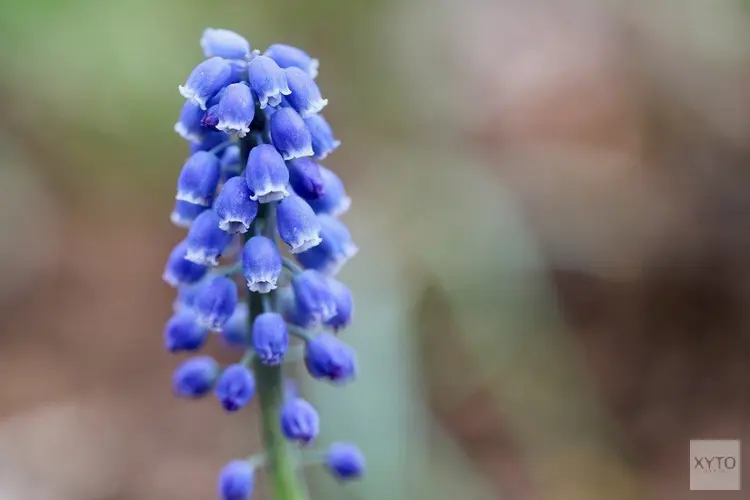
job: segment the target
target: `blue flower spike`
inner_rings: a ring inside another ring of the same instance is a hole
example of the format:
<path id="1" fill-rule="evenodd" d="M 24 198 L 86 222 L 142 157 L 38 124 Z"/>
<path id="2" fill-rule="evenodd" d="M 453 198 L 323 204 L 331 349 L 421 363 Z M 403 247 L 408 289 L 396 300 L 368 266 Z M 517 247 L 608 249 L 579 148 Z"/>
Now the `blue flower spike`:
<path id="1" fill-rule="evenodd" d="M 172 374 L 172 391 L 179 398 L 198 399 L 212 393 L 226 412 L 234 413 L 250 405 L 257 390 L 264 448 L 245 459 L 228 461 L 217 475 L 217 493 L 219 500 L 252 500 L 257 468 L 265 467 L 271 487 L 269 498 L 304 498 L 305 484 L 296 467 L 318 463 L 342 482 L 363 476 L 365 459 L 353 444 L 337 443 L 310 452 L 317 460 L 300 463 L 284 447 L 313 447 L 322 425 L 317 409 L 297 392 L 286 365 L 302 361 L 312 379 L 338 386 L 355 380 L 357 373 L 356 351 L 337 337 L 352 321 L 355 303 L 350 289 L 334 276 L 358 252 L 348 228 L 337 218 L 349 209 L 351 201 L 339 176 L 319 163 L 341 145 L 327 120 L 320 113 L 327 104 L 316 81 L 319 62 L 301 49 L 285 44 L 272 44 L 263 54 L 239 33 L 226 29 L 206 28 L 199 41 L 205 60 L 196 65 L 179 89 L 184 99 L 174 131 L 186 141 L 190 155 L 180 170 L 170 221 L 187 232 L 170 252 L 161 277 L 176 290 L 172 314 L 162 330 L 164 350 L 177 354 L 198 352 L 218 339 L 232 359 L 223 365 L 203 354 L 184 360 Z"/>
<path id="2" fill-rule="evenodd" d="M 286 73 L 274 60 L 266 56 L 258 56 L 251 60 L 248 66 L 248 74 L 250 87 L 257 98 L 260 109 L 264 109 L 268 106 L 276 106 L 280 104 L 283 96 L 289 95 L 291 91 L 288 86 Z"/>
<path id="3" fill-rule="evenodd" d="M 250 55 L 251 48 L 249 43 L 244 37 L 233 31 L 224 29 L 207 28 L 203 33 L 200 41 L 200 45 L 206 57 L 218 57 L 226 59 L 247 59 Z"/>
<path id="4" fill-rule="evenodd" d="M 319 65 L 318 60 L 313 58 L 299 48 L 284 44 L 273 44 L 266 50 L 265 55 L 272 59 L 282 68 L 289 68 L 294 67 L 299 68 L 306 72 L 313 79 L 317 77 Z"/>
<path id="5" fill-rule="evenodd" d="M 313 155 L 312 140 L 311 134 L 301 116 L 293 108 L 281 108 L 272 114 L 270 120 L 270 132 L 272 143 L 279 152 L 284 160 L 289 160 Z"/>
<path id="6" fill-rule="evenodd" d="M 178 87 L 180 94 L 188 100 L 194 102 L 199 105 L 204 112 L 207 108 L 207 102 L 226 86 L 234 82 L 234 74 L 231 64 L 221 57 L 212 57 L 197 65 L 188 77 L 184 85 Z"/>

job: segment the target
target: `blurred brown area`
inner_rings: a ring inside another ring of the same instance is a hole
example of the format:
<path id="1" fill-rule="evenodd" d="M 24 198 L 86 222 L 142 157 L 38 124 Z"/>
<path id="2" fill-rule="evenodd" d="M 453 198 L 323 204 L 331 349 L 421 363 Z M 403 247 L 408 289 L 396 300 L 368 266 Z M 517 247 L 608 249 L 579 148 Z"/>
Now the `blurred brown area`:
<path id="1" fill-rule="evenodd" d="M 562 488 L 535 488 L 529 484 L 529 467 L 523 467 L 524 453 L 491 402 L 492 387 L 478 386 L 459 403 L 446 404 L 441 375 L 447 362 L 470 366 L 472 359 L 461 356 L 463 331 L 454 324 L 439 291 L 428 287 L 423 298 L 424 329 L 444 329 L 454 334 L 424 345 L 434 387 L 433 404 L 445 423 L 459 435 L 468 453 L 509 498 L 640 498 L 648 491 L 656 498 L 687 498 L 688 471 L 685 464 L 690 439 L 750 439 L 750 101 L 750 61 L 747 11 L 692 1 L 669 13 L 663 25 L 657 11 L 670 2 L 593 7 L 589 2 L 475 2 L 447 7 L 460 28 L 453 36 L 453 62 L 463 76 L 461 88 L 466 95 L 481 95 L 481 105 L 466 137 L 485 159 L 490 174 L 509 188 L 542 247 L 548 275 L 568 329 L 580 349 L 606 411 L 612 416 L 624 463 L 631 465 L 648 489 L 637 491 L 586 490 L 580 483 Z M 730 26 L 721 38 L 735 54 L 702 45 L 701 30 L 720 29 L 707 20 Z M 690 498 L 727 498 L 727 492 L 690 492 Z M 570 471 L 572 477 L 590 478 L 580 470 Z"/>

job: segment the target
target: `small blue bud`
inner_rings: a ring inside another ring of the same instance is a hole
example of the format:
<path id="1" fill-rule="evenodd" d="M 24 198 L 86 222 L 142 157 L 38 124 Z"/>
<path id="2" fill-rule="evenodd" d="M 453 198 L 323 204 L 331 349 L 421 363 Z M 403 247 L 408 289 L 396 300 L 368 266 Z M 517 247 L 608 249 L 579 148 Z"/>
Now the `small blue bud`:
<path id="1" fill-rule="evenodd" d="M 317 199 L 323 194 L 324 184 L 322 176 L 318 164 L 308 157 L 288 161 L 287 164 L 289 171 L 289 176 L 290 184 L 296 194 L 307 200 Z"/>
<path id="2" fill-rule="evenodd" d="M 336 305 L 336 314 L 324 323 L 332 328 L 336 331 L 347 327 L 351 323 L 354 310 L 354 303 L 352 295 L 348 287 L 335 279 L 329 278 L 327 284 L 335 299 Z"/>
<path id="3" fill-rule="evenodd" d="M 307 344 L 305 356 L 305 364 L 311 376 L 317 379 L 326 379 L 337 384 L 343 384 L 353 380 L 357 373 L 355 352 L 351 347 L 345 344 L 332 334 L 324 332 Z"/>
<path id="4" fill-rule="evenodd" d="M 326 458 L 326 465 L 330 472 L 339 480 L 349 480 L 361 478 L 365 470 L 365 460 L 363 455 L 357 447 L 351 444 L 345 443 L 333 443 L 328 447 Z"/>
<path id="5" fill-rule="evenodd" d="M 253 469 L 247 461 L 235 460 L 226 464 L 221 471 L 219 476 L 217 489 L 220 500 L 249 500 L 253 492 L 254 484 L 254 473 Z"/>
<path id="6" fill-rule="evenodd" d="M 176 287 L 183 285 L 196 283 L 206 275 L 208 269 L 206 266 L 189 261 L 185 259 L 187 252 L 187 243 L 183 240 L 172 250 L 168 258 L 163 274 L 163 280 L 171 286 Z"/>
<path id="7" fill-rule="evenodd" d="M 214 390 L 216 396 L 225 410 L 229 412 L 234 412 L 244 407 L 251 399 L 255 392 L 255 381 L 253 376 L 249 369 L 242 364 L 237 363 L 229 366 L 223 371 L 219 377 Z"/>
<path id="8" fill-rule="evenodd" d="M 295 67 L 289 67 L 286 71 L 288 85 L 291 92 L 287 97 L 287 101 L 290 106 L 297 111 L 302 118 L 309 117 L 318 113 L 327 105 L 328 101 L 322 98 L 319 88 L 312 78 L 303 70 Z"/>
<path id="9" fill-rule="evenodd" d="M 171 317 L 167 323 L 163 332 L 164 344 L 168 351 L 174 353 L 184 351 L 194 351 L 200 349 L 205 343 L 209 333 L 207 328 L 198 324 L 195 315 L 191 312 L 186 310 L 178 312 Z"/>
<path id="10" fill-rule="evenodd" d="M 266 56 L 257 56 L 248 64 L 248 78 L 251 88 L 258 100 L 260 109 L 264 109 L 268 106 L 276 106 L 281 103 L 281 95 L 289 95 L 291 91 L 288 86 L 286 74 L 282 68 L 272 59 Z"/>
<path id="11" fill-rule="evenodd" d="M 235 32 L 224 29 L 219 29 L 207 28 L 203 33 L 200 43 L 206 57 L 220 57 L 226 59 L 245 59 L 249 57 L 251 48 L 249 42 L 242 36 Z"/>
<path id="12" fill-rule="evenodd" d="M 174 130 L 184 139 L 196 143 L 200 143 L 206 131 L 203 127 L 202 122 L 204 112 L 198 104 L 192 101 L 186 101 L 183 106 L 178 120 L 174 126 Z"/>
<path id="13" fill-rule="evenodd" d="M 220 164 L 218 158 L 209 152 L 199 151 L 191 156 L 184 165 L 178 179 L 176 199 L 199 205 L 208 206 L 210 205 L 219 182 L 220 174 Z"/>
<path id="14" fill-rule="evenodd" d="M 249 312 L 247 304 L 240 302 L 237 305 L 232 315 L 224 325 L 221 334 L 223 341 L 230 347 L 240 347 L 244 348 L 250 345 L 250 335 Z"/>
<path id="15" fill-rule="evenodd" d="M 336 275 L 345 263 L 358 252 L 358 247 L 352 240 L 350 232 L 344 224 L 334 217 L 327 215 L 319 215 L 318 219 L 321 228 L 320 235 L 323 241 L 317 246 L 299 254 L 297 258 L 304 268 L 317 270 L 326 275 Z"/>
<path id="16" fill-rule="evenodd" d="M 229 134 L 234 134 L 240 137 L 244 137 L 250 130 L 250 125 L 254 117 L 255 110 L 255 106 L 250 89 L 245 83 L 235 83 L 228 86 L 219 103 L 217 113 L 218 121 L 216 128 Z"/>
<path id="17" fill-rule="evenodd" d="M 242 164 L 240 156 L 240 148 L 237 144 L 232 144 L 225 149 L 221 157 L 220 162 L 222 175 L 225 180 L 239 175 L 242 171 Z"/>
<path id="18" fill-rule="evenodd" d="M 310 443 L 319 435 L 319 415 L 313 406 L 305 400 L 300 398 L 295 398 L 287 401 L 283 404 L 280 414 L 280 421 L 282 432 L 287 439 L 294 441 L 298 441 L 305 446 Z"/>
<path id="19" fill-rule="evenodd" d="M 200 143 L 190 143 L 190 154 L 192 155 L 199 151 L 208 151 L 228 140 L 228 137 L 225 133 L 213 130 L 208 130 L 203 137 Z"/>
<path id="20" fill-rule="evenodd" d="M 270 120 L 270 133 L 273 145 L 279 152 L 284 160 L 304 157 L 313 155 L 312 142 L 310 133 L 303 120 L 297 112 L 290 108 L 282 108 L 272 114 Z"/>
<path id="21" fill-rule="evenodd" d="M 207 109 L 206 102 L 210 99 L 224 87 L 233 82 L 234 77 L 232 67 L 229 62 L 219 57 L 213 57 L 202 62 L 196 66 L 187 79 L 185 85 L 178 87 L 181 94 L 185 98 L 198 104 L 203 110 Z"/>
<path id="22" fill-rule="evenodd" d="M 195 299 L 194 308 L 196 312 L 198 323 L 216 331 L 221 331 L 223 326 L 233 314 L 238 302 L 238 292 L 235 283 L 227 277 L 223 276 L 218 276 L 209 280 L 202 288 Z"/>
<path id="23" fill-rule="evenodd" d="M 262 144 L 253 148 L 249 153 L 245 173 L 245 179 L 251 194 L 251 199 L 264 203 L 281 200 L 290 194 L 287 189 L 289 178 L 289 172 L 283 159 L 273 146 L 266 144 Z"/>
<path id="24" fill-rule="evenodd" d="M 280 67 L 285 68 L 296 67 L 302 69 L 312 78 L 316 78 L 319 64 L 317 59 L 314 59 L 301 49 L 285 44 L 273 44 L 266 50 L 265 55 L 273 59 Z"/>
<path id="25" fill-rule="evenodd" d="M 316 114 L 304 119 L 306 125 L 311 134 L 312 144 L 315 159 L 320 160 L 325 158 L 340 146 L 340 141 L 335 139 L 332 129 L 326 120 L 320 115 Z"/>
<path id="26" fill-rule="evenodd" d="M 321 242 L 320 234 L 320 224 L 308 202 L 295 195 L 291 195 L 278 203 L 277 211 L 277 227 L 280 238 L 290 247 L 290 253 L 297 254 L 314 247 Z"/>
<path id="27" fill-rule="evenodd" d="M 249 290 L 253 292 L 266 293 L 276 289 L 278 279 L 282 271 L 282 259 L 278 249 L 273 240 L 263 236 L 256 236 L 247 240 L 244 246 L 242 257 L 242 261 L 243 273 Z"/>
<path id="28" fill-rule="evenodd" d="M 317 214 L 328 214 L 337 217 L 347 212 L 351 205 L 351 200 L 345 190 L 342 180 L 332 171 L 320 165 L 320 169 L 324 184 L 324 193 L 317 199 L 309 201 L 310 205 Z"/>
<path id="29" fill-rule="evenodd" d="M 193 204 L 185 201 L 176 200 L 172 211 L 170 215 L 170 221 L 176 226 L 182 228 L 189 228 L 196 217 L 209 208 L 205 206 Z"/>
<path id="30" fill-rule="evenodd" d="M 280 364 L 288 348 L 289 341 L 287 328 L 284 319 L 280 314 L 271 312 L 259 314 L 254 320 L 252 330 L 252 343 L 256 356 L 263 364 L 270 365 L 276 365 Z"/>
<path id="31" fill-rule="evenodd" d="M 186 259 L 192 262 L 205 265 L 216 266 L 221 255 L 230 243 L 232 239 L 232 235 L 220 229 L 219 226 L 220 219 L 214 210 L 206 210 L 195 219 L 190 227 L 186 240 L 187 244 L 187 248 Z"/>
<path id="32" fill-rule="evenodd" d="M 306 270 L 293 277 L 292 282 L 295 298 L 296 319 L 308 328 L 315 326 L 332 318 L 336 313 L 336 301 L 329 287 L 325 276 L 314 270 Z"/>
<path id="33" fill-rule="evenodd" d="M 210 392 L 219 373 L 219 364 L 209 356 L 198 356 L 185 361 L 174 371 L 172 384 L 175 395 L 185 398 L 198 398 L 204 396 Z"/>
<path id="34" fill-rule="evenodd" d="M 244 233 L 248 231 L 258 212 L 258 202 L 251 199 L 251 194 L 246 182 L 242 177 L 233 177 L 224 184 L 214 204 L 214 209 L 219 218 L 219 227 L 223 230 L 231 234 Z"/>

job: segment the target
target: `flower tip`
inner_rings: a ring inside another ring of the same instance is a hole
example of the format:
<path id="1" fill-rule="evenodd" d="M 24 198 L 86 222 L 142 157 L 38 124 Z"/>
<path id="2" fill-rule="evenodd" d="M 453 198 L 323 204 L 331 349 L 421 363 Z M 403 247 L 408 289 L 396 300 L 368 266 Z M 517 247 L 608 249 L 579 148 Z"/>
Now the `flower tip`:
<path id="1" fill-rule="evenodd" d="M 188 87 L 179 84 L 178 89 L 180 93 L 185 99 L 189 100 L 198 104 L 203 111 L 207 111 L 206 100 L 200 97 L 198 93 Z"/>

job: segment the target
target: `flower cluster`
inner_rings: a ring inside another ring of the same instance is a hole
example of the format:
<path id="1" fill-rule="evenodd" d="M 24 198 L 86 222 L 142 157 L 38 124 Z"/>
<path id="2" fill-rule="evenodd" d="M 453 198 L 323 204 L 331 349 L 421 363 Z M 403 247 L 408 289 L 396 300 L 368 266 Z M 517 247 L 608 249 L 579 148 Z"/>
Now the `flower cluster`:
<path id="1" fill-rule="evenodd" d="M 200 398 L 212 392 L 226 412 L 237 412 L 252 400 L 258 386 L 262 413 L 279 416 L 267 434 L 282 436 L 301 447 L 311 445 L 319 434 L 319 414 L 309 402 L 283 389 L 280 376 L 266 376 L 300 355 L 311 377 L 339 384 L 350 382 L 357 372 L 355 352 L 336 335 L 351 322 L 354 304 L 349 289 L 335 278 L 341 266 L 358 252 L 350 233 L 338 217 L 349 208 L 350 200 L 338 175 L 318 163 L 340 145 L 321 112 L 327 103 L 315 82 L 319 62 L 298 48 L 281 44 L 271 45 L 263 54 L 252 50 L 245 37 L 224 29 L 206 29 L 200 43 L 206 59 L 195 67 L 179 90 L 185 101 L 174 130 L 190 144 L 190 155 L 179 174 L 171 222 L 187 230 L 187 235 L 170 253 L 162 279 L 178 290 L 173 313 L 164 330 L 164 346 L 171 353 L 200 351 L 214 331 L 226 345 L 245 352 L 239 361 L 224 367 L 208 355 L 188 357 L 173 373 L 173 391 L 182 398 Z M 267 460 L 272 474 L 278 466 L 278 450 L 267 449 L 264 454 L 228 463 L 219 474 L 219 496 L 226 500 L 246 499 L 252 495 L 255 468 Z M 364 471 L 364 457 L 352 444 L 336 443 L 316 455 L 334 476 L 343 480 L 358 478 Z M 263 401 L 262 390 L 275 392 L 278 397 Z"/>

